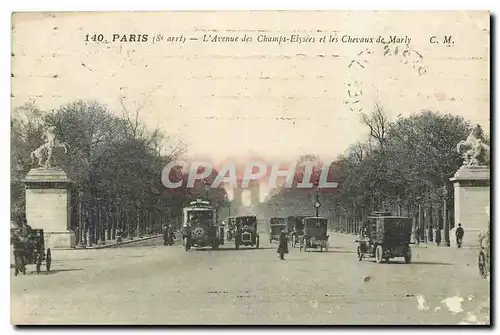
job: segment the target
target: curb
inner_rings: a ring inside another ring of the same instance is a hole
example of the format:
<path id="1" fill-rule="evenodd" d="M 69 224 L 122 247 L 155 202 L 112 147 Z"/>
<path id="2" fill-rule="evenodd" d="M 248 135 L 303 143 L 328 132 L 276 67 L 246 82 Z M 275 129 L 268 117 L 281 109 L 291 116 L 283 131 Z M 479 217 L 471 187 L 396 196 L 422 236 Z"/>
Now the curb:
<path id="1" fill-rule="evenodd" d="M 61 249 L 53 249 L 56 250 L 87 250 L 102 249 L 115 247 L 117 246 L 116 241 L 115 243 L 95 246 L 83 248 L 81 247 Z M 134 243 L 148 240 L 160 237 L 162 236 L 160 233 L 159 235 L 151 236 L 135 239 L 124 241 L 120 244 L 122 245 Z"/>
<path id="2" fill-rule="evenodd" d="M 91 250 L 109 248 L 116 247 L 116 243 L 112 243 L 114 244 L 103 245 L 84 248 L 65 248 L 51 249 L 54 250 L 69 250 L 73 251 L 78 250 Z M 139 242 L 156 238 L 163 236 L 160 234 L 158 235 L 145 237 L 143 238 L 136 239 L 124 241 L 123 240 L 122 245 L 126 244 L 130 244 L 135 242 Z M 15 268 L 15 265 L 11 263 L 9 268 Z"/>

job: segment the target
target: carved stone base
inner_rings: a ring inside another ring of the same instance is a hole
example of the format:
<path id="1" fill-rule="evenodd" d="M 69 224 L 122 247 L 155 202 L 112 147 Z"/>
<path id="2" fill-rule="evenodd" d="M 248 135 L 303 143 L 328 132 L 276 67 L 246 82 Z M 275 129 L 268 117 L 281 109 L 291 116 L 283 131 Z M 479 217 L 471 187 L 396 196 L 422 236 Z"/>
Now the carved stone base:
<path id="1" fill-rule="evenodd" d="M 70 198 L 71 194 L 70 190 L 71 182 L 65 173 L 61 170 L 57 168 L 39 168 L 30 170 L 24 181 L 26 194 L 26 218 L 30 226 L 35 229 L 43 229 L 45 237 L 45 248 L 74 248 L 76 244 L 75 234 L 70 231 Z"/>
<path id="2" fill-rule="evenodd" d="M 454 193 L 455 227 L 450 233 L 450 239 L 455 246 L 455 230 L 460 222 L 465 232 L 463 246 L 479 246 L 478 235 L 480 232 L 488 229 L 490 220 L 490 214 L 488 208 L 490 201 L 490 169 L 486 166 L 462 166 L 450 181 L 454 182 Z"/>

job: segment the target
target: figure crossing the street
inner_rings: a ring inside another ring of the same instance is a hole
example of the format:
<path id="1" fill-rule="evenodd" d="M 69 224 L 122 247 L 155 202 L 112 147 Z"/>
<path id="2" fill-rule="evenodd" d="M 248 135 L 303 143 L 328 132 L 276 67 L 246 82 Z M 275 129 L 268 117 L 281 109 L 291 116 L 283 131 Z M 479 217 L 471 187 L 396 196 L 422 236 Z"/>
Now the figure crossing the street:
<path id="1" fill-rule="evenodd" d="M 280 234 L 279 242 L 277 251 L 279 255 L 281 260 L 284 260 L 284 254 L 287 254 L 288 252 L 288 238 L 285 230 L 283 228 Z"/>
<path id="2" fill-rule="evenodd" d="M 442 241 L 441 234 L 441 229 L 438 227 L 437 226 L 435 233 L 435 241 L 438 247 L 439 245 L 440 247 L 441 239 Z"/>
<path id="3" fill-rule="evenodd" d="M 163 237 L 164 245 L 166 245 L 170 246 L 174 244 L 174 233 L 172 228 L 170 224 L 163 226 Z"/>
<path id="4" fill-rule="evenodd" d="M 417 226 L 415 230 L 415 232 L 416 244 L 418 245 L 420 244 L 420 240 L 421 230 L 419 226 Z"/>
<path id="5" fill-rule="evenodd" d="M 119 227 L 118 227 L 115 233 L 116 238 L 116 242 L 117 246 L 120 246 L 123 242 L 123 233 L 121 228 Z"/>
<path id="6" fill-rule="evenodd" d="M 461 248 L 464 235 L 464 230 L 461 225 L 460 223 L 459 223 L 455 233 L 457 246 L 459 248 Z"/>

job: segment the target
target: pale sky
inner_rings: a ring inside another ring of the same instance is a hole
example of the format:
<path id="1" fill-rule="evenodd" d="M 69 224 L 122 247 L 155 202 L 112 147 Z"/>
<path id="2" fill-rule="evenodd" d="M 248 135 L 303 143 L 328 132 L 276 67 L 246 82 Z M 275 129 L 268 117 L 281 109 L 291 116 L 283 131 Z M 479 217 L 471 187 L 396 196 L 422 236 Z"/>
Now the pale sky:
<path id="1" fill-rule="evenodd" d="M 359 111 L 349 109 L 348 84 L 357 81 L 363 93 L 355 105 L 368 113 L 376 101 L 384 107 L 391 119 L 428 109 L 461 115 L 489 130 L 489 14 L 485 12 L 291 12 L 250 12 L 180 13 L 22 14 L 14 15 L 12 74 L 12 107 L 20 106 L 29 100 L 35 101 L 39 108 L 51 109 L 75 100 L 96 100 L 109 106 L 111 110 L 121 112 L 119 99 L 122 95 L 130 109 L 137 103 L 145 103 L 140 119 L 151 127 L 158 127 L 187 144 L 189 157 L 210 157 L 216 161 L 257 154 L 267 160 L 277 161 L 294 159 L 302 154 L 313 153 L 325 160 L 332 160 L 352 143 L 367 139 L 367 129 L 361 125 Z M 420 75 L 412 64 L 418 57 L 414 51 L 403 57 L 404 44 L 398 44 L 398 55 L 385 57 L 383 44 L 321 43 L 318 38 L 329 35 L 358 37 L 394 35 L 411 38 L 410 47 L 423 56 L 426 73 Z M 85 34 L 100 34 L 110 41 L 114 34 L 148 34 L 148 43 L 107 43 L 85 42 Z M 315 43 L 257 43 L 258 35 L 276 36 L 294 35 L 315 37 Z M 205 34 L 229 36 L 251 36 L 254 41 L 247 43 L 201 43 Z M 182 36 L 188 38 L 184 44 L 164 42 L 170 36 Z M 444 36 L 452 36 L 453 46 L 442 44 Z M 153 35 L 163 34 L 164 41 L 153 44 Z M 440 44 L 431 44 L 429 40 L 435 35 Z M 349 69 L 352 60 L 358 60 L 364 67 L 353 63 Z"/>

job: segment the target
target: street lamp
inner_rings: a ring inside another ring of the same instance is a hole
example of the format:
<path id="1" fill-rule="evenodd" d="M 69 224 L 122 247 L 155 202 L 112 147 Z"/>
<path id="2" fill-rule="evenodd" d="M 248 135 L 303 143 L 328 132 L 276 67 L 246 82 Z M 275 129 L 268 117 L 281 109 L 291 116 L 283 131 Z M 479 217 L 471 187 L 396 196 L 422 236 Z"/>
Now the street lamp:
<path id="1" fill-rule="evenodd" d="M 421 198 L 419 195 L 416 199 L 418 203 L 418 221 L 419 235 L 418 239 L 423 242 L 425 234 L 422 224 L 422 213 L 421 202 Z"/>
<path id="2" fill-rule="evenodd" d="M 209 191 L 210 187 L 209 183 L 207 179 L 204 180 L 205 197 L 208 202 L 209 199 Z"/>
<path id="3" fill-rule="evenodd" d="M 449 230 L 450 226 L 448 218 L 447 201 L 448 196 L 448 192 L 446 184 L 445 184 L 442 189 L 443 199 L 443 224 L 444 234 L 445 246 L 450 247 L 451 243 L 450 242 Z"/>
<path id="4" fill-rule="evenodd" d="M 318 184 L 317 182 L 315 183 L 316 189 L 315 200 L 314 205 L 316 214 L 315 212 L 315 216 L 318 217 L 319 217 L 319 209 L 321 206 L 321 204 L 319 200 L 319 191 Z"/>
<path id="5" fill-rule="evenodd" d="M 78 247 L 85 247 L 84 240 L 85 229 L 84 225 L 83 212 L 83 198 L 84 194 L 83 191 L 79 191 L 78 194 L 78 243 Z"/>

